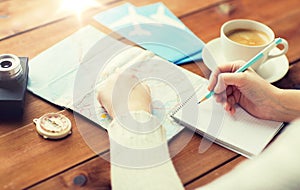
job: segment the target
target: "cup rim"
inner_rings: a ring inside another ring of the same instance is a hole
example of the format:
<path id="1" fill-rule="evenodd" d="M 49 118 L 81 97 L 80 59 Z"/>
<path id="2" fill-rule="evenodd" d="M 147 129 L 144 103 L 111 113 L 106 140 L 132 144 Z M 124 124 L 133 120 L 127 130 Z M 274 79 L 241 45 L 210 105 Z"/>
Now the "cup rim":
<path id="1" fill-rule="evenodd" d="M 270 27 L 263 23 L 255 20 L 247 19 L 232 19 L 222 24 L 220 32 L 222 34 L 219 36 L 224 36 L 226 40 L 227 40 L 236 45 L 243 46 L 241 47 L 254 48 L 263 47 L 267 45 L 272 42 L 275 38 L 275 34 L 273 30 Z M 228 38 L 224 31 L 225 26 L 226 27 L 228 27 L 229 24 L 235 23 L 238 22 L 245 22 L 259 25 L 259 26 L 264 28 L 264 32 L 267 34 L 270 39 L 267 43 L 262 45 L 252 46 L 244 44 L 239 43 L 232 40 Z"/>

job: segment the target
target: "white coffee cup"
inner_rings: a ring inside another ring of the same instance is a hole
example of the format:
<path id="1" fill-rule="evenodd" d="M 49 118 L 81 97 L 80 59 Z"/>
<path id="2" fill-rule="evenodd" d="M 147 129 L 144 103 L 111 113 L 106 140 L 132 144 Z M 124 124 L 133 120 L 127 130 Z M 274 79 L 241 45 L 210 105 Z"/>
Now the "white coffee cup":
<path id="1" fill-rule="evenodd" d="M 275 39 L 275 35 L 272 29 L 266 25 L 262 23 L 253 20 L 243 19 L 234 19 L 236 20 L 231 20 L 223 24 L 220 31 L 221 47 L 224 57 L 226 61 L 230 61 L 241 60 L 248 61 L 267 46 Z M 256 70 L 264 63 L 269 59 L 280 56 L 286 53 L 288 49 L 288 42 L 283 38 L 281 43 L 284 47 L 280 51 L 276 51 L 276 54 L 268 52 L 265 56 L 252 66 L 253 69 Z"/>

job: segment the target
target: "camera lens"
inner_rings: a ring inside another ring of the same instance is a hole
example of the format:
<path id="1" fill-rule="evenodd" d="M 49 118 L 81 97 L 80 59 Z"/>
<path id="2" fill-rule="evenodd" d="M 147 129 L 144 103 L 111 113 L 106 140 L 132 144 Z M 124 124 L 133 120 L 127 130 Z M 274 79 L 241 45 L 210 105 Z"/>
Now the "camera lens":
<path id="1" fill-rule="evenodd" d="M 4 61 L 0 63 L 0 64 L 2 68 L 8 68 L 12 66 L 12 62 L 8 61 Z"/>
<path id="2" fill-rule="evenodd" d="M 17 55 L 7 54 L 3 54 L 1 55 L 0 56 L 0 81 L 3 80 L 12 80 L 17 78 L 20 76 L 22 76 L 22 67 L 20 63 L 21 63 L 19 57 L 15 56 Z"/>

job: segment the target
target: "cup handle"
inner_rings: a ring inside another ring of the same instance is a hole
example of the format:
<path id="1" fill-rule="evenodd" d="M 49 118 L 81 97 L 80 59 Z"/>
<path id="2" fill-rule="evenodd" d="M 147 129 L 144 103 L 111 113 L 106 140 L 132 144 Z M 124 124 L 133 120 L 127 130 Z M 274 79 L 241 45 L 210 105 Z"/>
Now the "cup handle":
<path id="1" fill-rule="evenodd" d="M 282 40 L 280 44 L 282 44 L 284 46 L 283 49 L 281 49 L 278 53 L 274 54 L 276 53 L 269 54 L 271 53 L 269 52 L 267 60 L 268 59 L 274 58 L 280 56 L 284 54 L 288 51 L 288 46 L 289 48 L 288 43 L 285 39 L 282 38 Z"/>

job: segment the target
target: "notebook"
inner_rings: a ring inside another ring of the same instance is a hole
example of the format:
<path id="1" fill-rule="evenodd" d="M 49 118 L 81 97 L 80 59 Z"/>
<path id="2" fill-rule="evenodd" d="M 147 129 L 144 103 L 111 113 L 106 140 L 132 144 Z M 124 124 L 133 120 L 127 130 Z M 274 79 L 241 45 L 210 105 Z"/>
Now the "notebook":
<path id="1" fill-rule="evenodd" d="M 221 104 L 217 103 L 213 98 L 208 99 L 200 104 L 196 104 L 207 92 L 205 85 L 203 85 L 194 91 L 196 92 L 182 104 L 171 112 L 171 117 L 177 122 L 193 130 L 209 140 L 249 158 L 259 155 L 282 127 L 284 123 L 260 119 L 254 117 L 240 107 L 237 107 L 235 115 L 231 115 L 224 110 Z"/>

